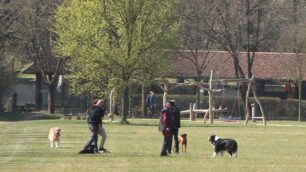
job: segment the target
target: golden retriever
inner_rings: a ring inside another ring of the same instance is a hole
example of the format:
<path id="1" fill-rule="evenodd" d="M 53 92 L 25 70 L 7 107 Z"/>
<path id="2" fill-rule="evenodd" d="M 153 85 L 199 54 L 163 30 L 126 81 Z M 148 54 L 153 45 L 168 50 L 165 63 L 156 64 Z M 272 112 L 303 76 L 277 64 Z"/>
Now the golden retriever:
<path id="1" fill-rule="evenodd" d="M 49 140 L 51 148 L 53 148 L 55 145 L 55 148 L 59 148 L 58 147 L 60 143 L 60 141 L 61 129 L 58 127 L 52 127 L 49 132 Z"/>

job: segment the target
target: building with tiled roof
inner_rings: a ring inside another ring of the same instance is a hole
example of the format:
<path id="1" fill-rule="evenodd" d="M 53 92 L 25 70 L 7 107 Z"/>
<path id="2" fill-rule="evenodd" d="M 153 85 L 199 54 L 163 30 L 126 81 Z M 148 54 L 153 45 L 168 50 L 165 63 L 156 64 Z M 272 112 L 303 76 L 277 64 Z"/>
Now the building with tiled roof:
<path id="1" fill-rule="evenodd" d="M 295 62 L 295 53 L 284 53 L 262 52 L 256 52 L 253 65 L 252 72 L 256 79 L 263 80 L 278 80 L 285 81 L 289 80 L 293 81 L 296 79 L 296 75 L 293 74 L 293 69 Z M 212 70 L 214 70 L 214 78 L 230 79 L 235 78 L 235 73 L 233 59 L 229 53 L 225 51 L 210 51 L 207 58 L 208 60 L 205 68 L 202 74 L 205 78 L 209 78 L 210 72 Z M 192 51 L 180 51 L 180 53 L 175 52 L 171 52 L 169 55 L 172 61 L 171 70 L 169 77 L 186 78 L 196 78 L 196 71 L 194 66 L 189 59 L 185 57 L 192 57 Z M 247 53 L 242 51 L 239 55 L 239 60 L 243 71 L 246 76 L 247 73 Z M 206 55 L 206 51 L 200 51 L 200 57 L 203 56 L 202 58 L 199 58 L 200 62 L 204 59 Z M 304 67 L 306 70 L 306 58 L 304 61 Z M 303 79 L 306 81 L 306 72 Z"/>
<path id="2" fill-rule="evenodd" d="M 252 69 L 252 74 L 255 76 L 257 85 L 257 91 L 260 96 L 276 96 L 285 98 L 291 95 L 292 96 L 297 97 L 297 86 L 295 83 L 298 75 L 296 71 L 298 68 L 296 54 L 292 53 L 259 52 L 256 51 Z M 198 51 L 199 58 L 197 62 L 201 63 L 206 57 L 206 64 L 202 71 L 202 77 L 208 79 L 210 76 L 210 71 L 214 70 L 214 79 L 236 79 L 233 59 L 230 53 L 223 51 L 210 51 L 207 56 L 207 51 Z M 180 83 L 184 79 L 192 79 L 197 77 L 197 74 L 195 66 L 190 60 L 193 52 L 186 50 L 182 51 L 169 51 L 168 53 L 171 63 L 170 69 L 171 71 L 167 77 L 180 79 Z M 239 52 L 239 62 L 245 75 L 247 75 L 247 52 Z M 303 80 L 306 81 L 306 56 L 304 56 L 305 60 L 302 60 L 302 69 L 304 72 Z M 292 92 L 287 94 L 284 88 L 286 84 L 290 84 Z M 306 98 L 306 86 L 303 81 L 303 98 Z"/>
<path id="3" fill-rule="evenodd" d="M 55 58 L 46 58 L 45 65 L 41 66 L 43 67 L 45 72 L 48 73 L 52 74 L 56 71 L 57 67 L 57 62 L 58 64 L 59 59 Z M 35 63 L 32 63 L 26 67 L 22 72 L 24 74 L 33 74 L 40 73 L 40 71 L 38 67 Z M 61 68 L 59 72 L 61 74 L 65 74 L 67 71 L 66 72 L 64 68 Z"/>

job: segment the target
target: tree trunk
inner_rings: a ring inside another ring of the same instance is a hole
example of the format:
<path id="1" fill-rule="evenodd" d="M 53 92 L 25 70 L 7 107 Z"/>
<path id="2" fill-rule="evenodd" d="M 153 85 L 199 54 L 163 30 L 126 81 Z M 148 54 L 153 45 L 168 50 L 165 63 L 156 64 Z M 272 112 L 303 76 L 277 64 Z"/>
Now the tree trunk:
<path id="1" fill-rule="evenodd" d="M 41 73 L 37 73 L 36 76 L 36 85 L 35 98 L 36 110 L 39 111 L 41 110 L 42 98 L 41 92 L 42 78 Z"/>
<path id="2" fill-rule="evenodd" d="M 196 107 L 199 108 L 200 108 L 200 87 L 198 86 L 195 87 L 196 91 Z M 196 82 L 200 83 L 201 81 L 201 73 L 199 72 L 198 71 L 197 76 Z"/>
<path id="3" fill-rule="evenodd" d="M 168 84 L 165 83 L 164 85 L 163 92 L 164 90 L 163 99 L 163 107 L 164 107 L 167 101 L 168 91 Z"/>
<path id="4" fill-rule="evenodd" d="M 123 89 L 123 93 L 121 97 L 121 115 L 122 117 L 121 122 L 122 124 L 126 124 L 128 123 L 127 119 L 128 111 L 128 104 L 129 100 L 128 89 L 129 89 L 126 85 Z"/>
<path id="5" fill-rule="evenodd" d="M 111 90 L 111 92 L 109 96 L 110 102 L 109 107 L 110 105 L 109 109 L 110 107 L 109 114 L 110 120 L 112 121 L 114 117 L 115 105 L 115 99 L 113 95 L 115 91 L 116 90 Z"/>
<path id="6" fill-rule="evenodd" d="M 48 84 L 48 112 L 52 114 L 54 114 L 54 84 L 52 83 L 53 84 Z"/>
<path id="7" fill-rule="evenodd" d="M 256 90 L 256 88 L 255 90 L 253 86 L 252 89 L 252 90 L 254 97 L 255 100 L 259 106 L 262 116 L 263 123 L 266 127 L 266 120 L 265 115 L 262 104 L 261 103 L 257 97 Z"/>
<path id="8" fill-rule="evenodd" d="M 2 93 L 0 89 L 0 109 L 4 108 L 3 107 L 2 98 Z"/>
<path id="9" fill-rule="evenodd" d="M 241 78 L 239 79 L 244 78 L 245 78 L 244 73 L 241 68 L 239 61 L 239 56 L 238 58 L 239 54 L 236 52 L 232 52 L 233 55 L 232 56 L 234 64 L 235 70 L 235 74 L 236 78 Z"/>
<path id="10" fill-rule="evenodd" d="M 249 81 L 248 84 L 248 88 L 246 92 L 245 101 L 244 100 L 245 104 L 244 103 L 245 107 L 245 112 L 246 114 L 245 117 L 246 115 L 245 120 L 245 126 L 248 122 L 250 117 L 249 104 L 249 97 L 252 85 L 251 81 Z"/>
<path id="11" fill-rule="evenodd" d="M 212 93 L 213 95 L 212 90 L 212 85 L 213 75 L 213 71 L 211 71 L 210 79 L 209 84 L 209 93 L 208 91 L 209 97 L 209 109 L 208 114 L 209 112 L 209 118 L 210 124 L 213 124 L 213 120 L 214 116 L 212 109 L 212 102 L 213 100 Z"/>
<path id="12" fill-rule="evenodd" d="M 141 113 L 144 118 L 146 116 L 145 109 L 145 88 L 144 84 L 142 84 L 142 88 L 141 101 Z"/>
<path id="13" fill-rule="evenodd" d="M 239 53 L 235 52 L 233 52 L 233 57 L 235 70 L 235 74 L 237 79 L 245 79 L 246 76 L 245 75 L 240 65 L 239 60 Z M 241 85 L 237 84 L 238 88 L 239 87 L 241 99 L 243 103 L 246 107 L 250 107 L 249 103 L 247 103 L 247 106 L 245 101 L 246 100 L 247 94 L 248 85 L 245 83 L 241 83 Z M 246 115 L 246 114 L 240 114 L 241 119 L 244 119 Z M 245 109 L 245 113 L 249 110 L 250 109 Z"/>
<path id="14" fill-rule="evenodd" d="M 242 102 L 245 107 L 246 108 L 242 108 L 244 109 L 244 113 L 240 114 L 241 119 L 245 119 L 247 111 L 249 111 L 249 110 L 251 106 L 249 100 L 247 103 L 246 101 L 248 88 L 248 84 L 244 83 L 240 83 L 242 84 L 237 86 L 240 87 L 240 94 Z"/>
<path id="15" fill-rule="evenodd" d="M 51 74 L 47 74 L 48 80 L 49 82 L 46 83 L 48 88 L 48 113 L 49 113 L 53 114 L 55 109 L 54 108 L 54 104 L 55 104 L 54 100 L 55 94 L 54 92 L 55 84 L 56 83 L 54 79 L 53 81 L 53 75 Z"/>
<path id="16" fill-rule="evenodd" d="M 301 122 L 301 109 L 302 95 L 302 85 L 301 81 L 298 83 L 299 87 L 298 85 L 299 89 L 298 87 L 299 93 L 299 104 L 298 117 L 298 121 Z"/>
<path id="17" fill-rule="evenodd" d="M 198 86 L 196 86 L 196 107 L 199 108 L 200 108 L 200 90 Z"/>
<path id="18" fill-rule="evenodd" d="M 246 96 L 245 103 L 246 114 L 247 113 L 245 121 L 245 125 L 247 124 L 250 117 L 250 113 L 249 109 L 250 105 L 249 100 L 250 91 L 252 90 L 254 97 L 254 98 L 256 102 L 259 106 L 262 116 L 263 124 L 266 125 L 266 120 L 265 115 L 262 104 L 261 103 L 257 97 L 256 90 L 254 86 L 257 84 L 254 83 L 254 79 L 253 77 L 249 80 L 248 84 L 248 88 L 246 94 L 247 92 Z"/>

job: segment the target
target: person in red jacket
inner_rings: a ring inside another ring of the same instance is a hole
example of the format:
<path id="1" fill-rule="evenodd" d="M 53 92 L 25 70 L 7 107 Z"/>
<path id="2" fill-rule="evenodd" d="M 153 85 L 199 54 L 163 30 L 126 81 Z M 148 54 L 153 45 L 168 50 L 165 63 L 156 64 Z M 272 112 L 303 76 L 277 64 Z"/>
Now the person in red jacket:
<path id="1" fill-rule="evenodd" d="M 171 105 L 168 101 L 165 105 L 165 108 L 161 111 L 159 127 L 159 131 L 161 131 L 162 132 L 164 137 L 163 144 L 160 156 L 168 156 L 168 153 L 172 153 L 171 152 L 172 134 L 173 124 L 172 116 Z"/>

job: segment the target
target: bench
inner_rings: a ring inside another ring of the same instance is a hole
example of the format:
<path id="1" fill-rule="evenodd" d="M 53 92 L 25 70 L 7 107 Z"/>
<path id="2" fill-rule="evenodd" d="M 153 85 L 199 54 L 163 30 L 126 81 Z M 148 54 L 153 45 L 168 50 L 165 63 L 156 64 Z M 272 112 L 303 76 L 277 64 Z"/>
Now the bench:
<path id="1" fill-rule="evenodd" d="M 30 112 L 35 110 L 35 105 L 31 103 L 26 103 L 23 105 L 17 105 L 16 107 L 18 111 L 23 112 Z"/>

